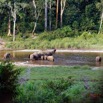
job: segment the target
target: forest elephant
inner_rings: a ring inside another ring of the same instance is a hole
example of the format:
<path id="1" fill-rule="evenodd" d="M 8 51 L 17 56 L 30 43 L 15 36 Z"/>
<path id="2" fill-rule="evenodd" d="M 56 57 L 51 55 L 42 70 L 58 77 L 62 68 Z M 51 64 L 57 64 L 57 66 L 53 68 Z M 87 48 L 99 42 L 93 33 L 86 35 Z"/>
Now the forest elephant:
<path id="1" fill-rule="evenodd" d="M 29 58 L 32 60 L 45 60 L 54 61 L 54 57 L 51 55 L 55 54 L 56 50 L 55 48 L 54 50 L 53 50 L 49 52 L 50 51 L 42 52 L 42 51 L 35 53 L 35 52 L 31 54 L 30 54 Z"/>
<path id="2" fill-rule="evenodd" d="M 96 57 L 96 62 L 101 62 L 102 58 L 99 56 Z"/>
<path id="3" fill-rule="evenodd" d="M 44 52 L 44 55 L 49 56 L 53 56 L 51 55 L 55 54 L 56 50 L 55 48 L 53 51 L 48 52 Z"/>
<path id="4" fill-rule="evenodd" d="M 38 55 L 33 53 L 34 54 L 30 54 L 30 60 L 38 60 L 39 59 Z"/>
<path id="5" fill-rule="evenodd" d="M 5 53 L 4 55 L 4 59 L 10 59 L 11 58 L 11 54 L 9 53 Z"/>

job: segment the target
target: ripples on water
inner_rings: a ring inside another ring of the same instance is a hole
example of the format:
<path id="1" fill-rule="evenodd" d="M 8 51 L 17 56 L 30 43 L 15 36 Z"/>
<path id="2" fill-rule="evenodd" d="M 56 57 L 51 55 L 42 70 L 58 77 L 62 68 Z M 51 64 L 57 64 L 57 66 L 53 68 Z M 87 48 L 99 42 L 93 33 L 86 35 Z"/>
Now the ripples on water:
<path id="1" fill-rule="evenodd" d="M 55 59 L 54 62 L 43 60 L 45 61 L 41 60 L 35 61 L 30 61 L 29 58 L 29 54 L 34 53 L 32 52 L 22 52 L 18 51 L 20 52 L 10 51 L 0 51 L 0 60 L 3 60 L 3 56 L 6 52 L 10 52 L 12 56 L 12 60 L 10 61 L 17 62 L 26 62 L 24 63 L 29 64 L 44 65 L 83 65 L 98 66 L 103 66 L 103 62 L 99 63 L 101 64 L 95 62 L 95 57 L 98 55 L 102 57 L 103 57 L 103 53 L 76 53 L 78 52 L 74 53 L 56 53 L 54 56 Z"/>

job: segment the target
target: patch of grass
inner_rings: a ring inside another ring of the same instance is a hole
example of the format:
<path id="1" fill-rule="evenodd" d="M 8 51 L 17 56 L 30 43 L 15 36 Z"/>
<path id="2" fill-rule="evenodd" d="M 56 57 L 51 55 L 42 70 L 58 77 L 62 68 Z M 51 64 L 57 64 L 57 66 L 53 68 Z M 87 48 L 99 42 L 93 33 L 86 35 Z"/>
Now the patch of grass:
<path id="1" fill-rule="evenodd" d="M 22 72 L 20 76 L 20 78 L 24 78 L 24 82 L 22 79 L 21 84 L 21 86 L 19 86 L 18 90 L 17 90 L 19 94 L 14 101 L 15 101 L 18 103 L 22 102 L 23 103 L 34 103 L 34 101 L 37 103 L 75 103 L 93 103 L 95 99 L 92 98 L 91 95 L 93 93 L 98 95 L 98 94 L 102 95 L 102 81 L 99 80 L 103 80 L 102 76 L 103 72 L 103 70 L 90 70 L 92 69 L 88 66 L 73 66 L 69 67 L 65 66 L 58 66 L 56 67 L 42 67 L 26 68 L 22 68 Z M 97 97 L 96 103 L 102 103 L 103 98 L 101 97 Z M 95 82 L 91 81 L 93 80 L 98 80 Z M 88 90 L 87 88 L 88 86 Z M 26 80 L 28 81 L 25 81 Z"/>
<path id="2" fill-rule="evenodd" d="M 58 78 L 65 78 L 65 79 L 69 77 L 67 76 L 72 76 L 73 79 L 79 80 L 85 78 L 83 77 L 88 77 L 90 79 L 94 79 L 98 80 L 102 78 L 102 75 L 103 71 L 101 70 L 95 71 L 94 69 L 94 71 L 89 68 L 91 67 L 85 66 L 77 66 L 69 67 L 65 66 L 67 67 L 61 66 L 57 66 L 59 67 L 40 67 L 30 68 L 29 71 L 30 74 L 29 75 L 30 75 L 28 79 L 46 79 L 50 80 Z M 23 74 L 21 75 L 23 76 L 28 75 L 28 69 L 26 67 L 23 72 L 25 73 Z"/>
<path id="3" fill-rule="evenodd" d="M 61 37 L 61 36 L 59 37 L 54 37 L 57 36 L 57 33 L 53 32 L 55 33 L 53 35 L 52 32 L 45 33 L 44 31 L 44 34 L 39 34 L 37 38 L 35 39 L 27 38 L 18 40 L 14 42 L 9 41 L 9 42 L 6 43 L 6 47 L 8 48 L 17 49 L 41 49 L 56 48 L 62 48 L 69 49 L 67 48 L 78 49 L 101 49 L 103 47 L 102 44 L 103 40 L 102 38 L 102 34 L 91 34 L 87 32 L 82 33 L 80 36 L 74 37 L 67 36 Z M 54 39 L 49 39 L 52 38 Z M 59 33 L 58 35 L 59 36 Z"/>

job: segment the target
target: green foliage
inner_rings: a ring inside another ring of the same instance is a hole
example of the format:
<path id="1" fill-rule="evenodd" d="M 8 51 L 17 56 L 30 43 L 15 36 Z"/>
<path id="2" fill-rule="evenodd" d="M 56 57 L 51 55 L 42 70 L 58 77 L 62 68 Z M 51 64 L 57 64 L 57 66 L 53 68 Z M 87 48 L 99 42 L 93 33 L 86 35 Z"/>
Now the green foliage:
<path id="1" fill-rule="evenodd" d="M 89 49 L 101 49 L 103 47 L 102 45 L 103 39 L 102 40 L 103 36 L 103 34 L 102 33 L 98 35 L 95 33 L 90 32 L 88 31 L 89 32 L 86 31 L 81 33 L 81 35 L 79 34 L 80 35 L 76 34 L 79 36 L 73 37 L 61 37 L 63 38 L 59 37 L 62 35 L 52 34 L 56 32 L 58 33 L 56 29 L 55 31 L 50 32 L 46 32 L 36 35 L 36 38 L 30 39 L 32 38 L 21 38 L 17 37 L 17 41 L 13 42 L 10 41 L 12 41 L 12 37 L 5 38 L 6 41 L 9 41 L 6 43 L 6 47 L 8 48 L 15 49 L 39 49 L 58 48 L 58 49 L 61 48 L 59 49 L 63 48 L 68 49 L 68 48 L 73 49 L 86 49 L 84 48 Z M 27 34 L 26 34 L 27 36 L 29 35 Z M 66 30 L 65 31 L 66 33 Z M 72 34 L 73 36 L 73 33 Z"/>
<path id="2" fill-rule="evenodd" d="M 35 82 L 27 82 L 19 87 L 18 89 L 19 93 L 20 94 L 16 97 L 15 102 L 20 103 L 20 102 L 23 103 L 34 103 L 34 100 L 37 103 L 46 103 L 44 102 L 49 103 L 75 103 L 73 102 L 80 103 L 92 103 L 94 102 L 92 98 L 91 100 L 90 93 L 94 92 L 94 94 L 101 94 L 99 87 L 100 85 L 95 84 L 87 82 L 89 83 L 91 87 L 94 86 L 93 89 L 91 89 L 91 91 L 86 90 L 84 87 L 84 83 L 82 82 L 78 82 L 74 83 L 70 81 L 64 80 L 58 80 L 56 81 L 49 81 L 39 82 L 41 81 Z M 100 98 L 96 100 L 97 102 L 98 103 L 98 102 L 102 103 L 102 98 Z M 98 89 L 99 92 L 98 93 L 96 89 Z M 92 91 L 94 88 L 95 92 L 93 91 Z"/>
<path id="3" fill-rule="evenodd" d="M 90 94 L 91 93 L 98 94 L 102 94 L 101 89 L 102 91 L 102 87 L 101 82 L 98 82 L 103 79 L 102 76 L 103 71 L 102 70 L 94 71 L 88 66 L 75 66 L 69 67 L 59 66 L 57 67 L 35 67 L 30 69 L 30 76 L 27 81 L 26 81 L 24 77 L 25 73 L 27 73 L 28 68 L 23 68 L 23 70 L 20 77 L 21 77 L 21 84 L 18 88 L 17 90 L 18 94 L 15 99 L 14 101 L 17 103 L 34 103 L 34 101 L 37 103 L 74 103 L 90 103 L 95 102 L 91 99 Z M 86 76 L 88 80 L 87 83 L 89 85 L 90 89 L 86 89 L 85 86 L 85 80 L 83 80 Z M 101 96 L 97 101 L 97 103 L 100 101 L 102 101 L 102 100 Z M 99 81 L 97 82 L 92 82 L 92 79 L 93 80 L 97 80 Z M 24 79 L 24 80 L 22 79 L 23 77 Z M 91 81 L 89 81 L 90 79 Z"/>
<path id="4" fill-rule="evenodd" d="M 51 41 L 51 40 L 63 38 L 68 37 L 72 37 L 73 35 L 72 34 L 72 30 L 69 26 L 65 26 L 65 27 L 55 30 L 51 32 L 45 32 L 41 34 L 40 35 L 39 39 L 44 40 L 45 39 Z"/>
<path id="5" fill-rule="evenodd" d="M 46 103 L 44 102 L 49 103 L 60 103 L 67 102 L 67 103 L 69 102 L 69 98 L 64 97 L 63 91 L 67 90 L 69 86 L 70 88 L 73 83 L 72 81 L 65 80 L 61 79 L 63 80 L 52 81 L 36 82 L 28 82 L 25 84 L 22 85 L 24 86 L 20 86 L 19 90 L 20 88 L 20 90 L 19 94 L 16 99 L 17 102 L 32 103 L 35 101 L 37 103 Z M 29 93 L 26 93 L 27 92 Z"/>
<path id="6" fill-rule="evenodd" d="M 50 42 L 48 40 L 44 40 L 44 41 L 41 42 L 43 43 L 40 43 L 38 48 L 47 49 L 45 48 L 50 48 L 49 45 L 50 47 Z"/>
<path id="7" fill-rule="evenodd" d="M 100 20 L 100 15 L 102 8 L 102 0 L 101 2 L 97 0 L 92 1 L 74 0 L 68 0 L 67 2 L 66 0 L 66 5 L 63 14 L 63 26 L 65 27 L 60 29 L 56 28 L 57 31 L 50 34 L 56 34 L 56 37 L 55 35 L 51 38 L 48 37 L 49 40 L 54 39 L 58 37 L 65 37 L 69 36 L 69 37 L 73 36 L 77 36 L 76 32 L 81 31 L 81 32 L 91 30 L 89 31 L 93 31 L 98 32 Z M 22 2 L 19 0 L 16 1 L 17 6 L 16 10 L 20 12 L 16 14 L 20 15 L 18 17 L 17 15 L 16 30 L 16 34 L 23 33 L 23 34 L 27 32 L 31 33 L 33 29 L 34 25 L 34 22 L 37 21 L 37 26 L 35 32 L 39 33 L 44 31 L 44 11 L 45 6 L 43 6 L 44 4 L 44 0 L 36 0 L 36 13 L 32 4 L 31 6 L 31 1 L 27 0 L 22 0 Z M 13 2 L 10 0 L 7 4 L 6 0 L 1 0 L 0 5 L 0 35 L 6 35 L 8 31 L 7 26 L 8 28 L 8 20 L 10 12 L 10 6 L 9 4 L 13 5 Z M 51 19 L 52 30 L 55 30 L 55 19 L 56 11 L 55 13 L 56 8 L 56 4 L 55 0 L 52 0 L 51 5 L 51 14 L 53 15 L 50 15 L 50 12 L 48 12 L 48 25 L 49 23 L 49 17 L 51 16 L 52 20 Z M 10 15 L 11 23 L 11 32 L 13 31 L 13 27 L 12 29 L 13 24 L 12 20 L 12 15 Z M 58 21 L 58 27 L 60 27 L 60 20 L 59 18 Z M 48 2 L 48 7 L 49 5 L 49 0 Z M 60 19 L 60 14 L 59 13 L 59 17 Z M 60 6 L 59 4 L 59 8 L 60 10 Z M 72 29 L 72 34 L 71 32 Z M 39 14 L 39 18 L 38 16 Z M 49 27 L 48 28 L 49 30 Z M 57 32 L 59 33 L 56 33 Z"/>
<path id="8" fill-rule="evenodd" d="M 87 93 L 82 83 L 78 83 L 76 84 L 71 86 L 71 88 L 68 88 L 66 92 L 65 90 L 64 93 L 65 97 L 69 97 L 70 103 L 76 102 L 77 103 L 82 102 L 85 98 L 84 93 L 84 91 L 86 95 Z M 88 99 L 89 99 L 89 98 L 88 97 Z"/>
<path id="9" fill-rule="evenodd" d="M 94 35 L 89 32 L 83 32 L 81 36 L 80 35 L 81 38 L 86 40 L 92 38 Z"/>
<path id="10" fill-rule="evenodd" d="M 0 63 L 0 97 L 1 99 L 4 95 L 5 98 L 6 95 L 10 96 L 8 95 L 15 96 L 17 92 L 16 93 L 16 89 L 18 85 L 18 75 L 20 74 L 20 70 L 15 69 L 13 64 L 9 62 L 4 62 Z"/>

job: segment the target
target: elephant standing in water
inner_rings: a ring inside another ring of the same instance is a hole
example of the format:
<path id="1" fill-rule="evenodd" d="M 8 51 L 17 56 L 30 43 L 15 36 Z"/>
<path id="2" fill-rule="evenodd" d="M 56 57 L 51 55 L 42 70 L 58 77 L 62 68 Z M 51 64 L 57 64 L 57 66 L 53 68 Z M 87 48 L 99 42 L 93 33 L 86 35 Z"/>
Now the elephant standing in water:
<path id="1" fill-rule="evenodd" d="M 99 56 L 96 57 L 96 62 L 101 62 L 102 60 L 103 59 Z"/>
<path id="2" fill-rule="evenodd" d="M 4 55 L 4 59 L 9 60 L 10 60 L 11 56 L 11 54 L 9 53 L 5 53 Z"/>
<path id="3" fill-rule="evenodd" d="M 56 50 L 55 48 L 53 51 L 48 52 L 44 52 L 44 55 L 49 56 L 53 56 L 51 55 L 55 54 Z"/>
<path id="4" fill-rule="evenodd" d="M 35 52 L 32 54 L 30 54 L 29 58 L 32 60 L 45 60 L 54 61 L 53 53 L 54 55 L 56 51 L 56 49 L 55 49 L 53 50 L 49 52 L 50 51 L 42 52 L 43 51 L 36 53 Z"/>

